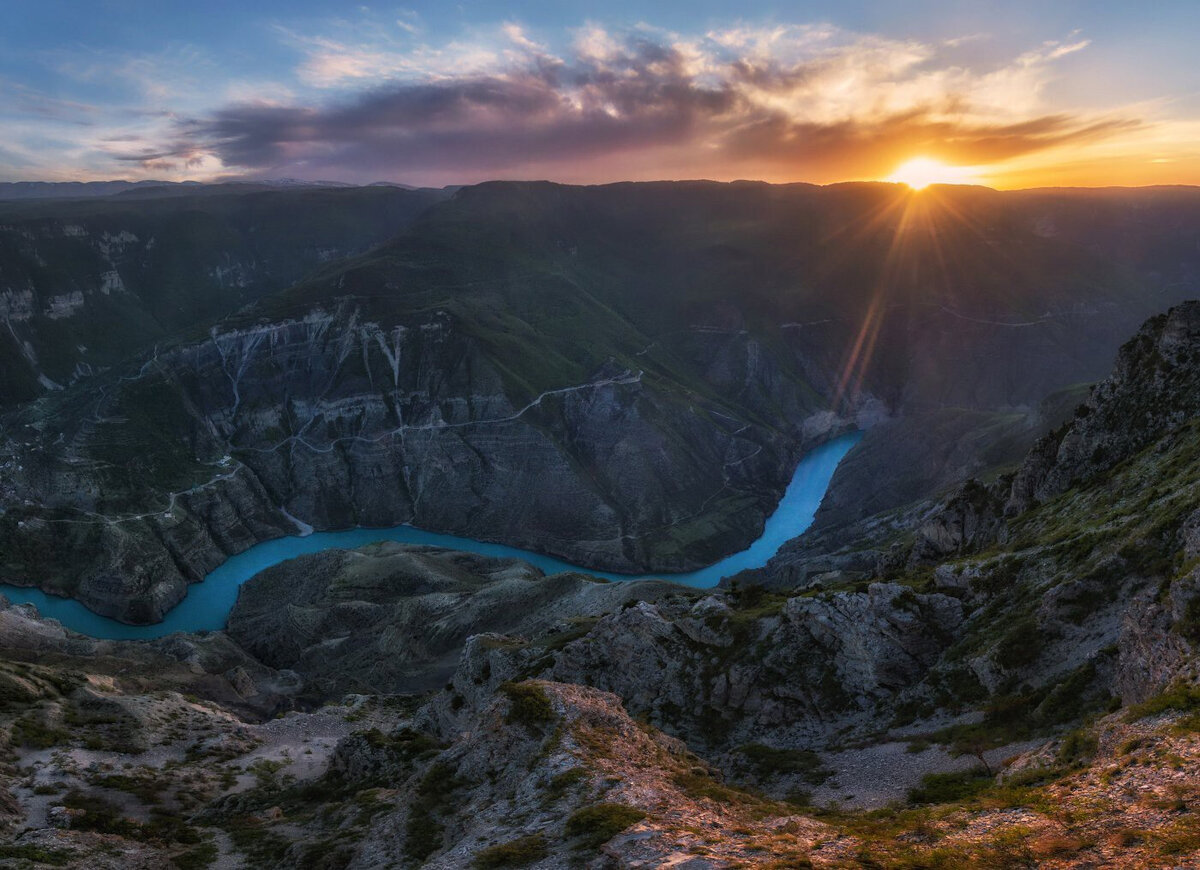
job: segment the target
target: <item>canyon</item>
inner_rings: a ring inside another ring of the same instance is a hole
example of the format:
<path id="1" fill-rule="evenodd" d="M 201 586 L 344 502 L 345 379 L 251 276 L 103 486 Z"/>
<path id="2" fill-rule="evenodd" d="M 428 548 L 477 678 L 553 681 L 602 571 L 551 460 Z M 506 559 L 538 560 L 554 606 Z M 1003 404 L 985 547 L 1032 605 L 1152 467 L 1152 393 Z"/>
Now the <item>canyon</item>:
<path id="1" fill-rule="evenodd" d="M 72 598 L 99 616 L 151 627 L 204 588 L 206 574 L 293 535 L 408 525 L 569 561 L 571 570 L 412 542 L 358 540 L 277 563 L 245 579 L 223 629 L 136 641 L 89 638 L 12 601 L 0 607 L 0 717 L 6 730 L 0 857 L 70 866 L 503 867 L 1187 866 L 1195 858 L 1198 748 L 1200 381 L 1200 192 L 1189 189 L 994 192 L 982 188 L 674 183 L 589 187 L 499 182 L 458 189 L 137 190 L 88 200 L 0 202 L 0 350 L 6 361 L 0 412 L 0 582 Z M 802 458 L 850 437 L 810 527 L 772 555 L 701 589 L 670 581 L 743 549 L 763 534 Z M 213 248 L 244 259 L 205 261 L 204 225 L 225 233 Z M 104 317 L 146 311 L 104 345 Z M 171 244 L 190 252 L 174 274 L 152 258 Z"/>

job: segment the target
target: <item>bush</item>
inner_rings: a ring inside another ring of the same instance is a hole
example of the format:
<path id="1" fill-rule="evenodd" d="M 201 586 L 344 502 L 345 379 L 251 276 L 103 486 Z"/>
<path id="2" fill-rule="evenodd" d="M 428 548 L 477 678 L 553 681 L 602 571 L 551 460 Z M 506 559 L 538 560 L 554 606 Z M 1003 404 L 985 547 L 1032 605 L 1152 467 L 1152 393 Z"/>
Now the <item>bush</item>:
<path id="1" fill-rule="evenodd" d="M 171 858 L 173 864 L 180 870 L 203 870 L 215 863 L 219 855 L 219 848 L 214 843 L 205 843 Z"/>
<path id="2" fill-rule="evenodd" d="M 994 782 L 993 776 L 983 768 L 973 768 L 965 771 L 925 775 L 922 779 L 922 786 L 909 790 L 908 801 L 914 804 L 938 804 L 959 802 L 972 797 L 990 787 Z"/>
<path id="3" fill-rule="evenodd" d="M 33 845 L 0 845 L 0 860 L 28 861 L 37 864 L 53 866 L 64 866 L 70 863 L 73 857 L 72 853 L 67 851 L 48 849 Z"/>
<path id="4" fill-rule="evenodd" d="M 596 848 L 631 826 L 645 818 L 645 813 L 635 808 L 625 805 L 613 803 L 601 803 L 578 810 L 568 818 L 565 828 L 566 836 L 579 839 L 578 848 Z"/>
<path id="5" fill-rule="evenodd" d="M 409 762 L 417 759 L 429 757 L 444 748 L 440 743 L 430 736 L 406 727 L 386 735 L 377 728 L 359 733 L 365 742 L 372 748 L 386 751 L 402 762 Z"/>
<path id="6" fill-rule="evenodd" d="M 561 798 L 571 789 L 578 784 L 587 780 L 588 774 L 587 769 L 581 766 L 577 766 L 569 769 L 555 776 L 550 782 L 543 795 L 543 802 L 551 803 Z"/>
<path id="7" fill-rule="evenodd" d="M 1060 763 L 1065 765 L 1072 766 L 1087 762 L 1094 756 L 1098 749 L 1098 740 L 1094 735 L 1082 730 L 1076 730 L 1068 734 L 1063 740 L 1058 750 L 1057 756 Z"/>
<path id="8" fill-rule="evenodd" d="M 1006 669 L 1013 670 L 1034 663 L 1041 656 L 1045 636 L 1032 618 L 1025 618 L 1017 622 L 1000 641 L 996 648 L 995 662 Z"/>
<path id="9" fill-rule="evenodd" d="M 453 768 L 442 762 L 435 762 L 428 770 L 417 787 L 416 798 L 410 812 L 406 827 L 405 854 L 416 861 L 422 862 L 443 846 L 445 828 L 436 815 L 449 810 L 453 792 L 463 784 L 454 774 Z"/>
<path id="10" fill-rule="evenodd" d="M 1126 721 L 1131 722 L 1170 711 L 1189 712 L 1200 710 L 1200 687 L 1179 682 L 1174 684 L 1158 695 L 1142 703 L 1129 707 L 1125 715 Z"/>
<path id="11" fill-rule="evenodd" d="M 1178 634 L 1194 645 L 1200 645 L 1200 594 L 1189 601 L 1180 619 L 1176 622 L 1175 629 Z"/>
<path id="12" fill-rule="evenodd" d="M 813 751 L 775 748 L 756 743 L 742 745 L 738 750 L 747 760 L 758 776 L 765 779 L 777 775 L 800 775 L 810 784 L 817 785 L 823 782 L 832 775 L 832 771 L 822 766 L 819 755 Z"/>
<path id="13" fill-rule="evenodd" d="M 116 835 L 133 839 L 141 838 L 142 826 L 134 820 L 124 817 L 120 807 L 102 797 L 86 794 L 78 790 L 72 790 L 63 798 L 63 805 L 71 809 L 82 810 L 83 814 L 72 819 L 72 827 L 76 829 Z"/>
<path id="14" fill-rule="evenodd" d="M 554 722 L 556 718 L 553 707 L 548 695 L 541 686 L 531 682 L 515 683 L 504 683 L 500 688 L 510 700 L 510 706 L 505 720 L 511 724 L 522 724 L 532 729 L 544 724 Z"/>
<path id="15" fill-rule="evenodd" d="M 519 838 L 509 842 L 492 846 L 481 851 L 474 859 L 473 866 L 480 868 L 494 868 L 521 867 L 545 858 L 549 854 L 544 836 L 540 833 Z"/>
<path id="16" fill-rule="evenodd" d="M 11 734 L 11 740 L 13 744 L 35 749 L 46 749 L 67 744 L 71 741 L 72 735 L 64 729 L 45 723 L 36 713 L 30 712 L 13 724 Z"/>

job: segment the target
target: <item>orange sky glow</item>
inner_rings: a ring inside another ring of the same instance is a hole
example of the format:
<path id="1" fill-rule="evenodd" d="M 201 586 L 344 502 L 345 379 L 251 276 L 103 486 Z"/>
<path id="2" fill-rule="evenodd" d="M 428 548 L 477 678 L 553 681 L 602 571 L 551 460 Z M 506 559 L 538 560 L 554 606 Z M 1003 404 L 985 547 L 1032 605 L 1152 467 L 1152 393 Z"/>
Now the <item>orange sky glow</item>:
<path id="1" fill-rule="evenodd" d="M 197 36 L 195 21 L 179 32 L 196 38 L 144 44 L 139 27 L 120 27 L 81 51 L 91 31 L 75 34 L 66 49 L 56 21 L 26 18 L 33 37 L 0 36 L 0 180 L 188 179 L 198 180 L 294 178 L 364 183 L 382 180 L 436 186 L 500 179 L 546 179 L 571 183 L 707 178 L 819 183 L 904 179 L 901 167 L 936 167 L 934 182 L 970 183 L 999 188 L 1200 184 L 1200 75 L 1179 67 L 1196 4 L 1169 3 L 1155 19 L 1016 5 L 985 20 L 955 18 L 956 5 L 913 0 L 913 18 L 882 21 L 883 6 L 848 1 L 826 11 L 846 17 L 789 23 L 767 9 L 759 20 L 715 19 L 695 27 L 680 6 L 672 26 L 635 19 L 605 24 L 586 14 L 563 23 L 490 7 L 467 25 L 447 20 L 441 6 L 420 7 L 397 19 L 362 5 L 355 14 L 287 20 L 248 10 L 243 25 Z"/>

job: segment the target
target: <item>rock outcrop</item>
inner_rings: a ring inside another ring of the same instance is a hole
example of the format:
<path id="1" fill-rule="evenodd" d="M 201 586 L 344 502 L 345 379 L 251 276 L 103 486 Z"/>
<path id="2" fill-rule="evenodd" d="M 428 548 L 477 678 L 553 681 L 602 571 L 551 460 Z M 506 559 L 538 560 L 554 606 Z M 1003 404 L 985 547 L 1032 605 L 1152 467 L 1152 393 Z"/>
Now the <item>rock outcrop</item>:
<path id="1" fill-rule="evenodd" d="M 878 728 L 879 712 L 920 682 L 961 630 L 963 618 L 960 602 L 942 595 L 915 595 L 901 587 L 877 584 L 865 593 L 837 593 L 824 598 L 771 598 L 751 606 L 711 596 L 692 603 L 683 599 L 635 602 L 602 618 L 578 639 L 532 638 L 483 634 L 469 640 L 448 694 L 435 701 L 428 714 L 442 734 L 465 729 L 455 698 L 466 699 L 466 710 L 506 681 L 532 676 L 593 686 L 618 695 L 631 712 L 712 755 L 753 741 L 812 748 L 857 727 Z"/>
<path id="2" fill-rule="evenodd" d="M 350 691 L 381 694 L 427 691 L 443 685 L 456 668 L 467 637 L 488 632 L 514 633 L 530 637 L 568 638 L 627 603 L 657 599 L 687 591 L 680 587 L 657 581 L 606 583 L 578 573 L 547 576 L 527 563 L 434 548 L 385 543 L 350 551 L 336 550 L 298 558 L 262 572 L 242 587 L 229 621 L 228 634 L 252 655 L 272 667 L 305 673 L 307 694 L 335 699 Z"/>
<path id="3" fill-rule="evenodd" d="M 1005 512 L 1015 515 L 1119 464 L 1200 414 L 1200 303 L 1186 303 L 1148 321 L 1135 337 L 1121 347 L 1112 375 L 1096 386 L 1068 426 L 1039 443 L 1013 479 Z"/>

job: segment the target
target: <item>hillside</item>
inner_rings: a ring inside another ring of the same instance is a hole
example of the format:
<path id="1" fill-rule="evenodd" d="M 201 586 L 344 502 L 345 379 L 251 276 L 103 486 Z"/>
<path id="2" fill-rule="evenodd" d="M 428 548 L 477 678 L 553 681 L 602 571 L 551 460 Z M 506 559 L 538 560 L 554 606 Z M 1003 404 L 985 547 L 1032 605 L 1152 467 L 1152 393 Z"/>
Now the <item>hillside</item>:
<path id="1" fill-rule="evenodd" d="M 576 574 L 547 575 L 519 561 L 390 544 L 304 556 L 265 571 L 244 586 L 227 631 L 140 643 L 89 641 L 16 606 L 0 607 L 0 681 L 6 761 L 0 768 L 0 823 L 8 833 L 0 859 L 73 867 L 610 867 L 1187 867 L 1196 863 L 1200 770 L 1200 536 L 1198 532 L 1200 303 L 1186 303 L 1146 322 L 1070 420 L 1040 439 L 1015 468 L 984 481 L 962 481 L 949 496 L 843 526 L 841 545 L 817 528 L 761 572 L 744 574 L 723 590 L 694 590 L 658 582 L 604 583 Z"/>
<path id="2" fill-rule="evenodd" d="M 143 350 L 186 333 L 203 334 L 208 324 L 263 296 L 291 285 L 324 263 L 364 251 L 393 236 L 443 194 L 437 191 L 412 191 L 395 188 L 276 189 L 246 185 L 186 185 L 166 188 L 150 187 L 85 200 L 5 201 L 0 187 L 0 385 L 0 408 L 82 381 L 89 381 Z"/>
<path id="3" fill-rule="evenodd" d="M 1184 229 L 1200 202 L 1194 191 L 1004 194 L 977 188 L 934 188 L 918 197 L 892 185 L 640 184 L 586 188 L 496 182 L 464 189 L 434 204 L 429 193 L 381 189 L 292 191 L 63 205 L 59 218 L 24 216 L 32 225 L 85 227 L 81 243 L 96 263 L 76 270 L 94 284 L 106 270 L 97 246 L 120 225 L 137 238 L 133 269 L 160 269 L 140 292 L 82 292 L 89 314 L 8 316 L 20 355 L 32 347 L 40 365 L 59 352 L 74 384 L 13 408 L 0 422 L 4 453 L 1 579 L 78 597 L 93 609 L 131 621 L 153 621 L 229 554 L 297 528 L 289 515 L 319 529 L 402 523 L 524 546 L 589 566 L 626 571 L 686 570 L 740 548 L 756 536 L 802 450 L 838 432 L 892 418 L 932 434 L 941 462 L 909 465 L 907 479 L 874 495 L 873 511 L 930 495 L 979 466 L 977 451 L 952 446 L 1007 441 L 984 465 L 1008 463 L 1061 416 L 1041 403 L 1046 394 L 1101 377 L 1115 347 L 1145 316 L 1194 290 L 1198 256 Z M 230 256 L 269 223 L 282 246 L 246 255 L 263 270 L 222 285 L 216 266 L 143 255 L 152 235 L 134 217 L 199 222 L 173 239 L 203 256 L 203 226 L 219 227 L 211 248 Z M 342 239 L 329 256 L 373 244 L 361 202 L 401 210 L 411 222 L 387 243 L 314 271 L 322 231 Z M 830 498 L 855 504 L 869 479 L 872 438 L 888 439 L 885 426 L 852 455 Z M 133 355 L 105 371 L 76 365 L 93 328 Z M 150 313 L 152 326 L 105 326 L 104 312 L 117 303 Z M 64 295 L 75 275 L 37 290 L 40 306 Z M 1138 245 L 1102 243 L 1116 232 L 1140 238 Z M 11 302 L 35 291 L 6 289 Z"/>

